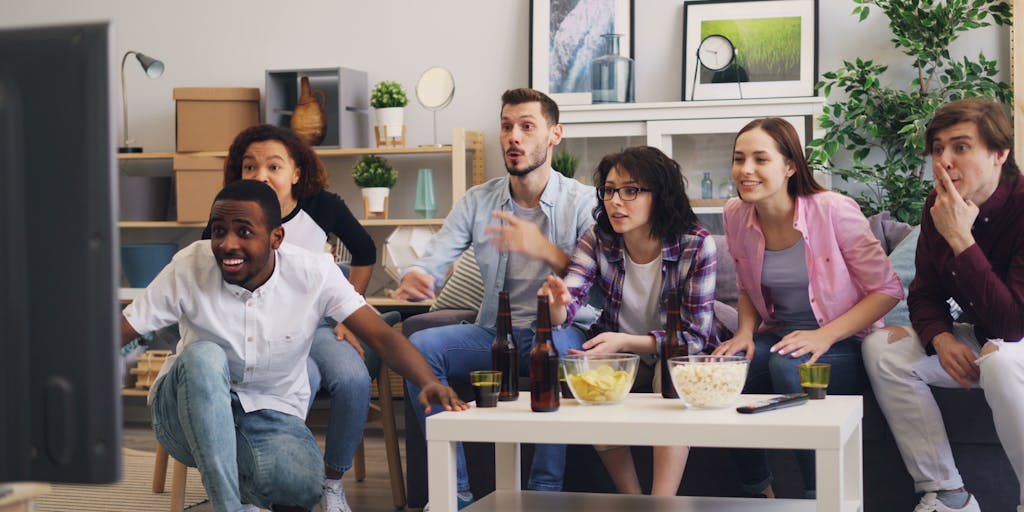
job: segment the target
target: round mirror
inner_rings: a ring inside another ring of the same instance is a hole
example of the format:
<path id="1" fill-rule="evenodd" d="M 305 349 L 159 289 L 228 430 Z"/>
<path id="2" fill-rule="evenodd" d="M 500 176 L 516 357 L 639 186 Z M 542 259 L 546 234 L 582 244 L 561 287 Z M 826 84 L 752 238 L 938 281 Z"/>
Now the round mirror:
<path id="1" fill-rule="evenodd" d="M 448 69 L 441 67 L 431 67 L 424 72 L 419 79 L 416 85 L 415 90 L 417 98 L 420 104 L 426 108 L 433 110 L 439 109 L 448 105 L 451 101 L 454 95 L 455 86 L 453 77 L 451 73 Z"/>

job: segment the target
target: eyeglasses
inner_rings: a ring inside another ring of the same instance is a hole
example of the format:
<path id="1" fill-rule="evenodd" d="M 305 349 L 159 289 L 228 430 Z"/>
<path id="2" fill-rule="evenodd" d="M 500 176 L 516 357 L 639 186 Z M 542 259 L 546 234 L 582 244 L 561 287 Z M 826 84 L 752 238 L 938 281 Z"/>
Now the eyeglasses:
<path id="1" fill-rule="evenodd" d="M 640 192 L 648 192 L 653 191 L 650 189 L 630 186 L 617 188 L 607 187 L 596 187 L 598 198 L 603 201 L 606 200 L 611 200 L 613 196 L 617 193 L 622 201 L 630 201 L 635 200 Z"/>

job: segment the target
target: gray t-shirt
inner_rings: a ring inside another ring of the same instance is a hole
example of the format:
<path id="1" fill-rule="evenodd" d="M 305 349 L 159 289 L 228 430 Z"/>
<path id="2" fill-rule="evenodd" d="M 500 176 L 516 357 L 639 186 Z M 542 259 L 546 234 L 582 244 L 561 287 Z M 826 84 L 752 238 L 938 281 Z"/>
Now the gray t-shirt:
<path id="1" fill-rule="evenodd" d="M 786 249 L 775 251 L 765 250 L 762 273 L 762 285 L 767 291 L 766 301 L 773 307 L 773 315 L 780 320 L 787 330 L 812 330 L 820 327 L 809 302 L 809 283 L 805 255 L 805 242 L 801 237 L 798 242 Z"/>
<path id="2" fill-rule="evenodd" d="M 509 291 L 513 326 L 530 328 L 536 318 L 537 292 L 551 271 L 547 263 L 512 251 L 509 255 L 507 271 L 505 278 L 505 290 Z M 536 224 L 543 235 L 549 237 L 549 227 L 548 220 L 540 207 L 530 208 L 524 208 L 512 201 L 514 215 L 520 220 Z"/>

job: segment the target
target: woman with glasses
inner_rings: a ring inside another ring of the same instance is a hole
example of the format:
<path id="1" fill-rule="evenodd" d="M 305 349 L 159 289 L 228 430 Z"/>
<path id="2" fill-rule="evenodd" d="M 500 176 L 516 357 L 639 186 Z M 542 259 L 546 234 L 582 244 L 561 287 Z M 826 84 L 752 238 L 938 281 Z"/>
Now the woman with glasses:
<path id="1" fill-rule="evenodd" d="M 739 292 L 737 332 L 713 352 L 722 355 L 745 354 L 751 361 L 744 393 L 801 393 L 798 364 L 817 361 L 832 364 L 829 394 L 861 394 L 866 380 L 861 355 L 861 340 L 868 332 L 882 325 L 881 318 L 905 295 L 898 277 L 856 203 L 845 195 L 826 191 L 813 179 L 794 127 L 778 117 L 754 120 L 741 130 L 734 141 L 732 173 L 740 197 L 729 200 L 723 211 L 730 256 L 735 260 Z M 736 450 L 732 452 L 746 494 L 774 497 L 766 450 Z M 806 497 L 814 496 L 815 474 L 813 452 L 799 450 L 797 457 L 804 479 Z"/>
<path id="2" fill-rule="evenodd" d="M 697 218 L 689 203 L 679 164 L 654 147 L 634 147 L 603 158 L 593 175 L 599 201 L 593 212 L 596 223 L 579 241 L 564 279 L 551 276 L 541 291 L 550 295 L 552 324 L 569 324 L 580 307 L 586 303 L 591 287 L 596 283 L 604 299 L 602 313 L 589 331 L 583 348 L 590 353 L 628 352 L 653 355 L 664 338 L 669 289 L 678 290 L 682 323 L 680 334 L 694 351 L 712 348 L 718 343 L 713 330 L 713 308 L 716 279 L 716 249 L 709 233 L 697 224 Z M 688 454 L 688 447 L 654 447 L 654 478 L 651 495 L 676 496 Z M 598 451 L 619 492 L 633 494 L 642 493 L 629 447 L 599 447 Z M 654 358 L 642 356 L 636 384 L 659 392 L 660 379 L 655 377 Z"/>

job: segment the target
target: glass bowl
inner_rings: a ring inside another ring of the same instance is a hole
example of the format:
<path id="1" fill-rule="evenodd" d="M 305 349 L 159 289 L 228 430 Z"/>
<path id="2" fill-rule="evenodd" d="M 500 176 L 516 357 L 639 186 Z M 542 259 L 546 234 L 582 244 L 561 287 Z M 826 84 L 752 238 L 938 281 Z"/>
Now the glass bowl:
<path id="1" fill-rule="evenodd" d="M 639 357 L 635 354 L 620 353 L 610 354 L 571 354 L 562 357 L 560 361 L 568 384 L 574 396 L 579 403 L 586 405 L 608 405 L 620 402 L 629 392 L 635 379 Z"/>
<path id="2" fill-rule="evenodd" d="M 694 355 L 669 358 L 670 370 L 673 384 L 679 396 L 688 407 L 709 409 L 726 407 L 735 402 L 745 385 L 749 362 L 744 356 L 726 356 Z"/>

